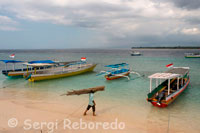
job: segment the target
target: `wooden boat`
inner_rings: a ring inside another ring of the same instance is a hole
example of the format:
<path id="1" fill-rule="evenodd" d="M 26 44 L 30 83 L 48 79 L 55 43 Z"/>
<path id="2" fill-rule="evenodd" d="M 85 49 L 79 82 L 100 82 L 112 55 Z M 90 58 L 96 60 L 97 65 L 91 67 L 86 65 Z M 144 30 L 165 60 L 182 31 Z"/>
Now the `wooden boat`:
<path id="1" fill-rule="evenodd" d="M 27 78 L 28 80 L 32 82 L 37 81 L 47 80 L 52 79 L 61 78 L 65 77 L 72 76 L 88 72 L 93 71 L 93 70 L 96 66 L 98 64 L 89 64 L 85 62 L 79 61 L 81 62 L 77 62 L 73 63 L 63 66 L 52 67 L 52 69 L 41 71 L 43 72 L 38 73 L 37 71 L 34 73 L 30 74 Z"/>
<path id="2" fill-rule="evenodd" d="M 137 72 L 131 72 L 129 68 L 128 69 L 128 64 L 126 63 L 119 63 L 121 64 L 116 64 L 108 65 L 104 66 L 110 68 L 110 70 L 106 71 L 101 71 L 98 75 L 97 73 L 97 77 L 99 75 L 105 74 L 105 75 L 104 77 L 108 80 L 112 80 L 125 77 L 126 78 L 131 79 L 128 77 L 130 73 L 134 73 L 139 75 L 140 76 Z"/>
<path id="3" fill-rule="evenodd" d="M 185 53 L 185 58 L 200 58 L 200 53 Z"/>
<path id="4" fill-rule="evenodd" d="M 163 73 L 156 73 L 150 76 L 149 75 L 150 81 L 150 92 L 148 95 L 147 101 L 152 103 L 154 106 L 161 107 L 166 107 L 171 103 L 185 90 L 188 85 L 190 81 L 189 74 L 189 67 L 174 67 Z M 152 79 L 155 79 L 156 81 L 156 88 L 152 90 Z M 160 79 L 160 84 L 158 84 L 158 83 Z"/>
<path id="5" fill-rule="evenodd" d="M 5 70 L 2 70 L 2 74 L 6 75 L 4 76 L 13 77 L 23 77 L 25 74 L 29 74 L 35 71 L 43 71 L 45 69 L 49 68 L 49 67 L 50 66 L 58 64 L 50 60 L 46 60 L 34 61 L 27 62 L 23 61 L 12 60 L 0 60 L 1 61 L 3 61 L 5 64 Z M 33 62 L 37 64 L 40 63 L 50 64 L 49 66 L 48 64 L 48 67 L 41 66 L 42 67 L 35 67 L 33 66 L 25 68 L 24 65 L 33 63 Z M 9 64 L 13 64 L 13 69 L 8 70 L 7 67 L 8 62 Z M 23 66 L 22 67 L 21 69 L 15 69 L 15 64 L 19 64 Z"/>
<path id="6" fill-rule="evenodd" d="M 0 60 L 1 61 L 5 63 L 5 70 L 2 70 L 2 74 L 9 77 L 20 77 L 21 76 L 22 77 L 23 76 L 23 72 L 26 71 L 24 68 L 20 69 L 15 69 L 15 65 L 18 64 L 22 64 L 23 62 L 24 61 L 10 60 Z M 13 69 L 10 69 L 6 68 L 9 66 L 6 65 L 11 64 L 13 65 Z"/>
<path id="7" fill-rule="evenodd" d="M 111 80 L 120 78 L 128 76 L 130 73 L 129 69 L 128 72 L 126 69 L 125 72 L 121 72 L 124 70 L 118 70 L 110 74 L 105 75 L 105 77 L 107 80 Z"/>

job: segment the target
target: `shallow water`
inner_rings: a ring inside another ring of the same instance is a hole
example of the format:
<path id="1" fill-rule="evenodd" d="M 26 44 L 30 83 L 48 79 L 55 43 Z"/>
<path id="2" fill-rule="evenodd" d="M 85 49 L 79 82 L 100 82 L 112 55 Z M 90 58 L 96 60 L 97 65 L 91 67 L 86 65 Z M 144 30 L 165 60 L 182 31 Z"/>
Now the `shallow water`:
<path id="1" fill-rule="evenodd" d="M 67 90 L 76 89 L 80 89 L 102 85 L 106 85 L 106 92 L 95 94 L 95 99 L 99 102 L 105 102 L 105 104 L 110 104 L 123 106 L 123 111 L 116 110 L 117 114 L 135 118 L 137 116 L 141 123 L 146 124 L 147 129 L 152 126 L 162 126 L 167 133 L 170 128 L 175 128 L 180 127 L 179 131 L 186 129 L 183 125 L 190 125 L 187 129 L 192 129 L 197 133 L 200 129 L 199 125 L 200 123 L 200 117 L 199 113 L 200 107 L 200 78 L 199 80 L 200 72 L 200 59 L 190 59 L 184 58 L 184 53 L 191 52 L 196 52 L 199 50 L 170 50 L 166 49 L 162 50 L 138 50 L 144 55 L 142 56 L 134 57 L 129 55 L 129 50 L 124 49 L 102 50 L 93 49 L 89 50 L 82 49 L 73 49 L 69 50 L 28 50 L 0 51 L 0 59 L 9 59 L 9 54 L 16 53 L 16 60 L 38 60 L 49 59 L 63 61 L 79 60 L 83 56 L 87 57 L 88 62 L 99 63 L 93 72 L 92 72 L 76 76 L 59 79 L 45 81 L 32 83 L 20 78 L 16 79 L 10 79 L 1 74 L 0 77 L 0 88 L 2 88 L 0 94 L 1 97 L 6 96 L 4 91 L 10 91 L 9 96 L 17 98 L 21 98 L 37 100 L 48 100 L 61 101 L 67 98 L 60 97 L 59 95 L 66 92 Z M 174 63 L 174 66 L 185 66 L 190 67 L 190 73 L 191 81 L 188 87 L 169 107 L 162 109 L 154 107 L 146 101 L 147 95 L 149 91 L 149 81 L 148 76 L 156 72 L 161 72 L 168 69 L 164 66 L 170 63 Z M 138 78 L 137 75 L 130 75 L 131 80 L 130 81 L 125 78 L 110 81 L 106 81 L 103 76 L 96 76 L 96 74 L 102 70 L 105 70 L 104 65 L 113 64 L 123 62 L 128 63 L 131 69 L 145 76 Z M 4 69 L 4 64 L 0 62 L 0 70 Z M 87 96 L 82 96 L 75 99 L 83 99 Z M 23 67 L 19 65 L 18 68 Z"/>

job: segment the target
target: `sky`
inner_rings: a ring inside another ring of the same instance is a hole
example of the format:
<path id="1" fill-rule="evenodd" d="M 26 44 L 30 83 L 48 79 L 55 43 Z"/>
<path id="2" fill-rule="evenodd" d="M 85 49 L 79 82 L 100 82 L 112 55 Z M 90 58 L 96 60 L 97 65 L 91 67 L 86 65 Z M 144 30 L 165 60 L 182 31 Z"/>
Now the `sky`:
<path id="1" fill-rule="evenodd" d="M 126 48 L 142 46 L 200 46 L 200 0 L 0 0 L 0 49 L 54 49 L 77 48 Z"/>

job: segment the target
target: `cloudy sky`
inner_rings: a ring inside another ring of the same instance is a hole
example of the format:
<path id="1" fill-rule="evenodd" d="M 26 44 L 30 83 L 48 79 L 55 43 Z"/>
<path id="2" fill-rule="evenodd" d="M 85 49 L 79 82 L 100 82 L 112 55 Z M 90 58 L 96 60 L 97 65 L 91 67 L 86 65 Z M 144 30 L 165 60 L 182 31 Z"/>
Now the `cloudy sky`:
<path id="1" fill-rule="evenodd" d="M 0 0 L 0 49 L 8 49 L 17 48 L 21 49 L 54 48 L 104 48 L 108 47 L 113 48 L 129 48 L 133 46 L 200 46 L 200 0 Z"/>

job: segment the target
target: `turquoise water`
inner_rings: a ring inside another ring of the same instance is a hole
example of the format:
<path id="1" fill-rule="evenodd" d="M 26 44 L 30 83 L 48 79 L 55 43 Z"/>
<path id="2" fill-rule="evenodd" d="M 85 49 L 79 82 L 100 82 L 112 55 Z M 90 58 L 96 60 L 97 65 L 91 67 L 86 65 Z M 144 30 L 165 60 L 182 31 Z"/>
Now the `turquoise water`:
<path id="1" fill-rule="evenodd" d="M 9 89 L 11 88 L 20 91 L 13 93 L 14 97 L 22 97 L 42 100 L 52 98 L 52 97 L 43 94 L 53 93 L 56 95 L 55 100 L 60 99 L 59 95 L 71 89 L 80 89 L 102 85 L 106 85 L 106 92 L 97 94 L 96 98 L 99 102 L 103 101 L 107 101 L 113 103 L 117 103 L 122 105 L 127 109 L 126 111 L 129 115 L 134 117 L 136 113 L 140 114 L 141 110 L 146 114 L 140 117 L 148 123 L 151 122 L 158 123 L 164 119 L 163 122 L 169 121 L 169 111 L 172 125 L 178 121 L 180 125 L 190 123 L 190 127 L 196 131 L 200 130 L 198 126 L 200 123 L 200 78 L 200 58 L 194 59 L 190 59 L 184 58 L 184 53 L 191 52 L 195 52 L 199 50 L 137 50 L 144 54 L 142 56 L 134 57 L 129 55 L 129 50 L 124 49 L 106 50 L 97 50 L 93 49 L 89 50 L 73 49 L 71 50 L 42 50 L 38 51 L 36 50 L 26 51 L 22 50 L 12 51 L 0 51 L 0 59 L 9 59 L 10 53 L 16 53 L 16 60 L 32 60 L 53 59 L 63 61 L 79 60 L 83 56 L 87 57 L 87 62 L 93 62 L 98 64 L 94 71 L 89 73 L 76 76 L 59 79 L 45 81 L 32 83 L 22 79 L 10 79 L 1 74 L 0 77 L 0 88 Z M 174 66 L 185 66 L 190 67 L 190 73 L 191 81 L 188 87 L 168 108 L 164 109 L 156 108 L 146 101 L 147 95 L 149 91 L 149 81 L 148 76 L 156 72 L 161 72 L 168 69 L 164 66 L 170 63 L 174 63 Z M 113 64 L 123 62 L 128 63 L 131 69 L 145 76 L 138 78 L 137 75 L 130 75 L 130 81 L 125 78 L 110 81 L 106 81 L 103 76 L 96 76 L 96 74 L 102 70 L 105 70 L 104 65 Z M 31 97 L 27 91 L 36 92 L 38 96 Z M 0 63 L 0 70 L 4 69 L 4 64 Z M 21 66 L 16 66 L 20 68 Z"/>

